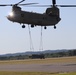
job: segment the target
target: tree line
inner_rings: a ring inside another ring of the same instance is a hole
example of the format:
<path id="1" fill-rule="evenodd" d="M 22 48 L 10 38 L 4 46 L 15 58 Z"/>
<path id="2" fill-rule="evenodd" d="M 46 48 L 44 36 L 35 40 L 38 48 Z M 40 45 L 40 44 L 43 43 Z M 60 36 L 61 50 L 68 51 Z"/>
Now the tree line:
<path id="1" fill-rule="evenodd" d="M 59 57 L 63 57 L 72 56 L 76 56 L 76 49 L 72 50 L 70 50 L 61 52 L 51 53 L 40 54 L 40 59 L 41 57 L 41 55 L 45 58 L 50 58 Z M 18 60 L 31 59 L 35 58 L 36 60 L 36 56 L 39 60 L 39 53 L 38 55 L 36 54 L 34 55 L 23 55 L 11 56 L 0 56 L 0 60 Z M 32 57 L 34 58 L 29 58 Z M 43 56 L 43 55 L 44 55 L 45 56 Z"/>
<path id="2" fill-rule="evenodd" d="M 67 52 L 63 51 L 63 52 L 51 53 L 52 54 L 49 53 L 45 54 L 46 59 L 47 58 L 56 57 L 63 57 L 72 56 L 76 56 L 76 50 L 75 49 L 73 50 L 68 50 Z"/>

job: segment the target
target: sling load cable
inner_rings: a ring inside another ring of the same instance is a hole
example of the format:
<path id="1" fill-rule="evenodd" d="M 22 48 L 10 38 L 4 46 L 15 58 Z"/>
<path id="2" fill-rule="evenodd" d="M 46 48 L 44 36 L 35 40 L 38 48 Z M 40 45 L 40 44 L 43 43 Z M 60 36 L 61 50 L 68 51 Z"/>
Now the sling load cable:
<path id="1" fill-rule="evenodd" d="M 32 39 L 31 35 L 30 26 L 28 24 L 29 33 L 30 45 L 30 50 L 34 50 Z"/>
<path id="2" fill-rule="evenodd" d="M 43 50 L 43 37 L 42 26 L 41 27 L 41 32 L 40 41 L 40 45 L 39 50 Z"/>

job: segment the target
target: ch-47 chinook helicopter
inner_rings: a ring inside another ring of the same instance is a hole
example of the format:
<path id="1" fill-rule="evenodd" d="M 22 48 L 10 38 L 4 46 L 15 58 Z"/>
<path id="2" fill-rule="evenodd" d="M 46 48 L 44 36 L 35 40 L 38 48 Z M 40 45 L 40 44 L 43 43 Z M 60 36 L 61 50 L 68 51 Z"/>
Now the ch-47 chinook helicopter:
<path id="1" fill-rule="evenodd" d="M 76 5 L 56 5 L 56 0 L 52 0 L 52 5 L 34 5 L 36 8 L 36 6 L 43 7 L 50 6 L 50 7 L 46 9 L 45 13 L 42 14 L 38 13 L 30 12 L 21 10 L 21 6 L 20 8 L 19 5 L 28 5 L 35 4 L 37 3 L 33 3 L 21 4 L 19 4 L 23 2 L 26 0 L 23 0 L 21 1 L 16 4 L 8 4 L 0 5 L 1 6 L 12 6 L 12 10 L 11 14 L 10 14 L 7 16 L 8 20 L 13 21 L 11 22 L 16 22 L 24 25 L 22 25 L 22 28 L 26 28 L 25 27 L 24 23 L 25 24 L 31 25 L 31 27 L 38 26 L 44 26 L 44 28 L 45 30 L 47 26 L 54 26 L 54 29 L 56 29 L 56 24 L 61 20 L 60 16 L 60 12 L 58 7 L 76 7 Z"/>

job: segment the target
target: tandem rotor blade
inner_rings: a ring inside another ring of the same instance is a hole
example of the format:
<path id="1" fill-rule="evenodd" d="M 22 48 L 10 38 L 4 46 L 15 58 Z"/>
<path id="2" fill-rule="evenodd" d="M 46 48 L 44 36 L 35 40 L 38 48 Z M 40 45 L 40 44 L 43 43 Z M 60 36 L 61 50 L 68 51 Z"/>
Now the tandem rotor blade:
<path id="1" fill-rule="evenodd" d="M 14 5 L 19 5 L 21 3 L 25 1 L 26 0 L 23 0 L 19 2 Z"/>
<path id="2" fill-rule="evenodd" d="M 24 4 L 19 4 L 22 6 L 26 5 L 26 7 L 52 7 L 53 5 L 36 5 Z M 55 5 L 57 7 L 76 7 L 76 5 Z"/>
<path id="3" fill-rule="evenodd" d="M 62 7 L 76 7 L 76 5 L 57 5 L 55 6 Z"/>
<path id="4" fill-rule="evenodd" d="M 13 6 L 15 4 L 0 4 L 0 6 Z"/>
<path id="5" fill-rule="evenodd" d="M 21 6 L 30 5 L 35 4 L 39 4 L 37 3 L 27 3 L 25 4 L 18 4 Z"/>
<path id="6" fill-rule="evenodd" d="M 19 4 L 17 5 L 23 6 L 28 5 L 37 4 L 39 3 L 27 3 L 25 4 Z M 18 4 L 0 4 L 0 6 L 13 6 Z"/>
<path id="7" fill-rule="evenodd" d="M 18 5 L 26 0 L 23 0 L 15 4 L 0 4 L 0 6 L 9 6 Z"/>

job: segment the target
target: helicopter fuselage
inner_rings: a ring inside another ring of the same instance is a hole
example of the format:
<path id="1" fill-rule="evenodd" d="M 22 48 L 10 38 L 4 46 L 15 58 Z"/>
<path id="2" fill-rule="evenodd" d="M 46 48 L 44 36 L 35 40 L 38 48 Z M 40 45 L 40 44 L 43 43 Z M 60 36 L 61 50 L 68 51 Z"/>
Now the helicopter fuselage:
<path id="1" fill-rule="evenodd" d="M 44 13 L 43 14 L 40 14 L 40 13 L 35 13 L 35 12 L 22 11 L 20 7 L 17 6 L 15 6 L 12 8 L 12 11 L 11 14 L 10 14 L 7 16 L 8 20 L 12 21 L 12 22 L 16 22 L 21 24 L 30 24 L 30 25 L 35 25 L 35 26 L 53 26 L 56 25 L 61 20 L 59 16 L 50 13 L 50 14 Z M 48 10 L 48 9 L 47 10 Z M 50 10 L 50 9 L 49 9 Z M 51 12 L 51 11 L 50 12 Z"/>
<path id="2" fill-rule="evenodd" d="M 60 18 L 54 15 L 49 15 L 45 13 L 43 14 L 33 12 L 21 11 L 23 10 L 19 11 L 12 11 L 10 15 L 7 16 L 8 20 L 10 20 L 10 21 L 24 24 L 28 24 L 42 26 L 52 26 L 57 24 L 60 20 Z"/>

